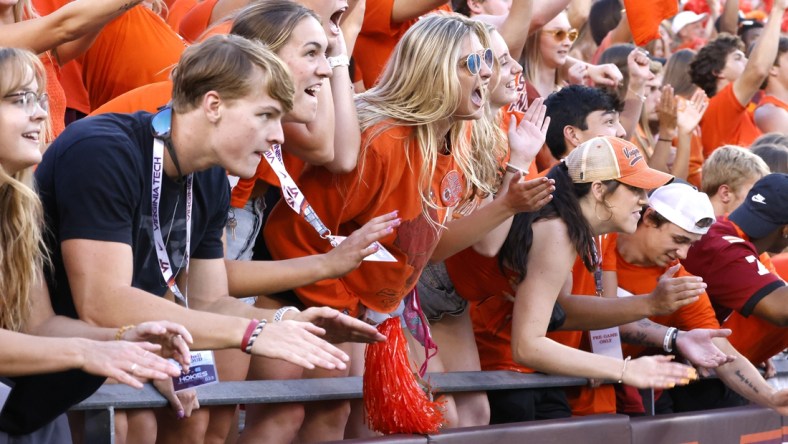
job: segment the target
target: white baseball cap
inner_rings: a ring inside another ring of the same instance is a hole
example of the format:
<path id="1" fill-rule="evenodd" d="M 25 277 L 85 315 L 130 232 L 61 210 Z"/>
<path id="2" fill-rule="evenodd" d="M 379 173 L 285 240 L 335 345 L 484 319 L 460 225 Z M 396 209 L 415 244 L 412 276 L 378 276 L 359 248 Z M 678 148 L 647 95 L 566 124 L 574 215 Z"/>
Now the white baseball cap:
<path id="1" fill-rule="evenodd" d="M 691 233 L 705 235 L 715 220 L 714 210 L 708 196 L 704 193 L 698 191 L 690 185 L 682 183 L 671 183 L 655 190 L 649 197 L 649 206 L 670 222 Z"/>
<path id="2" fill-rule="evenodd" d="M 683 11 L 676 15 L 673 19 L 671 28 L 674 35 L 680 31 L 686 26 L 700 21 L 705 19 L 709 15 L 705 13 L 701 14 L 697 14 L 692 11 Z"/>

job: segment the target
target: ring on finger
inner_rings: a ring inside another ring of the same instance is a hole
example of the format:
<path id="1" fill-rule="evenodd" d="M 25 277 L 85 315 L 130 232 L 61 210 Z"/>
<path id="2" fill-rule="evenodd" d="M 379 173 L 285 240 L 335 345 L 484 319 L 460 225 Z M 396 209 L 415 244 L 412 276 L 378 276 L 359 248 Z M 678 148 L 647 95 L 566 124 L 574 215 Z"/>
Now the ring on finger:
<path id="1" fill-rule="evenodd" d="M 130 373 L 134 373 L 135 369 L 139 366 L 137 365 L 139 364 L 136 363 L 132 364 L 132 365 L 130 369 Z"/>

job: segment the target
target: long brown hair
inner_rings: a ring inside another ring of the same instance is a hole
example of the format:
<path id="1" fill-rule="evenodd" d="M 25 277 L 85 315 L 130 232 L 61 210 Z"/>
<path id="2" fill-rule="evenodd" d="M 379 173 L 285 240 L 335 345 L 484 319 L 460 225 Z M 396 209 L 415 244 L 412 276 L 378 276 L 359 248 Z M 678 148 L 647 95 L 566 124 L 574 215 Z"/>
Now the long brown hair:
<path id="1" fill-rule="evenodd" d="M 16 331 L 22 330 L 31 310 L 30 291 L 36 285 L 40 284 L 42 266 L 46 256 L 42 240 L 43 218 L 40 200 L 31 186 L 31 172 L 29 168 L 10 175 L 0 165 L 0 210 L 3 214 L 0 218 L 0 328 Z M 0 48 L 0 71 L 3 75 L 0 79 L 0 98 L 14 92 L 27 85 L 34 79 L 38 82 L 38 93 L 42 94 L 46 87 L 46 77 L 44 69 L 39 59 L 29 51 L 12 48 Z"/>

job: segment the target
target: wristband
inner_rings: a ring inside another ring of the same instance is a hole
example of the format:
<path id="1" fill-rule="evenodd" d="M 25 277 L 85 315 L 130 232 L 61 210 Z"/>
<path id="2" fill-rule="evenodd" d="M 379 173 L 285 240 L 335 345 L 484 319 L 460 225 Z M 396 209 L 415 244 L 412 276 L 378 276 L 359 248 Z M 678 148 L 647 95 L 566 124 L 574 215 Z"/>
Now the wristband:
<path id="1" fill-rule="evenodd" d="M 624 378 L 626 369 L 629 362 L 631 360 L 631 356 L 627 356 L 624 360 L 622 368 L 621 375 L 617 382 L 619 384 L 623 383 Z"/>
<path id="2" fill-rule="evenodd" d="M 240 347 L 242 351 L 245 351 L 250 338 L 255 328 L 260 322 L 260 321 L 256 319 L 252 319 L 247 327 L 242 340 Z"/>
<path id="3" fill-rule="evenodd" d="M 267 321 L 263 318 L 257 325 L 252 332 L 243 350 L 250 355 L 255 342 L 266 325 Z"/>
<path id="4" fill-rule="evenodd" d="M 332 70 L 337 67 L 342 66 L 349 66 L 350 62 L 348 56 L 343 54 L 337 56 L 331 57 L 327 57 L 329 65 Z"/>
<path id="5" fill-rule="evenodd" d="M 529 173 L 527 171 L 522 169 L 522 168 L 515 166 L 509 163 L 507 163 L 505 167 L 506 172 L 515 174 L 520 173 L 523 175 L 521 176 L 525 176 Z"/>
<path id="6" fill-rule="evenodd" d="M 679 329 L 676 329 L 672 335 L 671 337 L 670 344 L 671 349 L 678 353 L 677 345 L 677 338 L 680 331 Z"/>
<path id="7" fill-rule="evenodd" d="M 279 322 L 283 320 L 283 317 L 287 312 L 292 311 L 299 311 L 296 307 L 290 306 L 280 307 L 276 312 L 273 318 L 273 322 Z"/>
<path id="8" fill-rule="evenodd" d="M 673 336 L 678 330 L 678 329 L 674 327 L 669 327 L 663 339 L 663 350 L 669 353 L 673 351 L 673 344 L 672 340 Z"/>
<path id="9" fill-rule="evenodd" d="M 131 325 L 127 325 L 120 327 L 117 331 L 115 335 L 115 340 L 117 341 L 122 340 L 122 337 L 124 333 L 136 327 L 132 323 Z"/>

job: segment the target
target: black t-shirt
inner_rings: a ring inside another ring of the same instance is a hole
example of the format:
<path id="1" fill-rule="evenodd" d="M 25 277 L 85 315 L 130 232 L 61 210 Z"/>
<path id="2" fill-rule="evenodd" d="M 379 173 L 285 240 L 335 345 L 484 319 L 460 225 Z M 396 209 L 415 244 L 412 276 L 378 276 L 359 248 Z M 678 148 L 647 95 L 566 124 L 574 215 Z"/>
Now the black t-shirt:
<path id="1" fill-rule="evenodd" d="M 168 291 L 160 270 L 154 245 L 151 212 L 151 176 L 153 139 L 150 128 L 151 114 L 141 112 L 134 114 L 110 114 L 83 119 L 70 125 L 48 149 L 35 173 L 36 182 L 43 205 L 47 232 L 45 237 L 52 264 L 45 272 L 53 307 L 57 314 L 77 318 L 59 244 L 67 239 L 85 239 L 125 243 L 133 249 L 133 286 L 160 296 Z M 0 418 L 0 429 L 12 433 L 27 433 L 45 424 L 94 392 L 104 379 L 76 371 L 29 377 L 15 386 Z M 194 174 L 192 218 L 191 257 L 197 259 L 217 259 L 223 257 L 222 235 L 229 207 L 230 188 L 223 169 L 216 167 Z M 175 273 L 184 265 L 186 186 L 164 177 L 160 205 L 160 221 L 163 238 Z M 50 402 L 55 390 L 59 402 Z"/>

